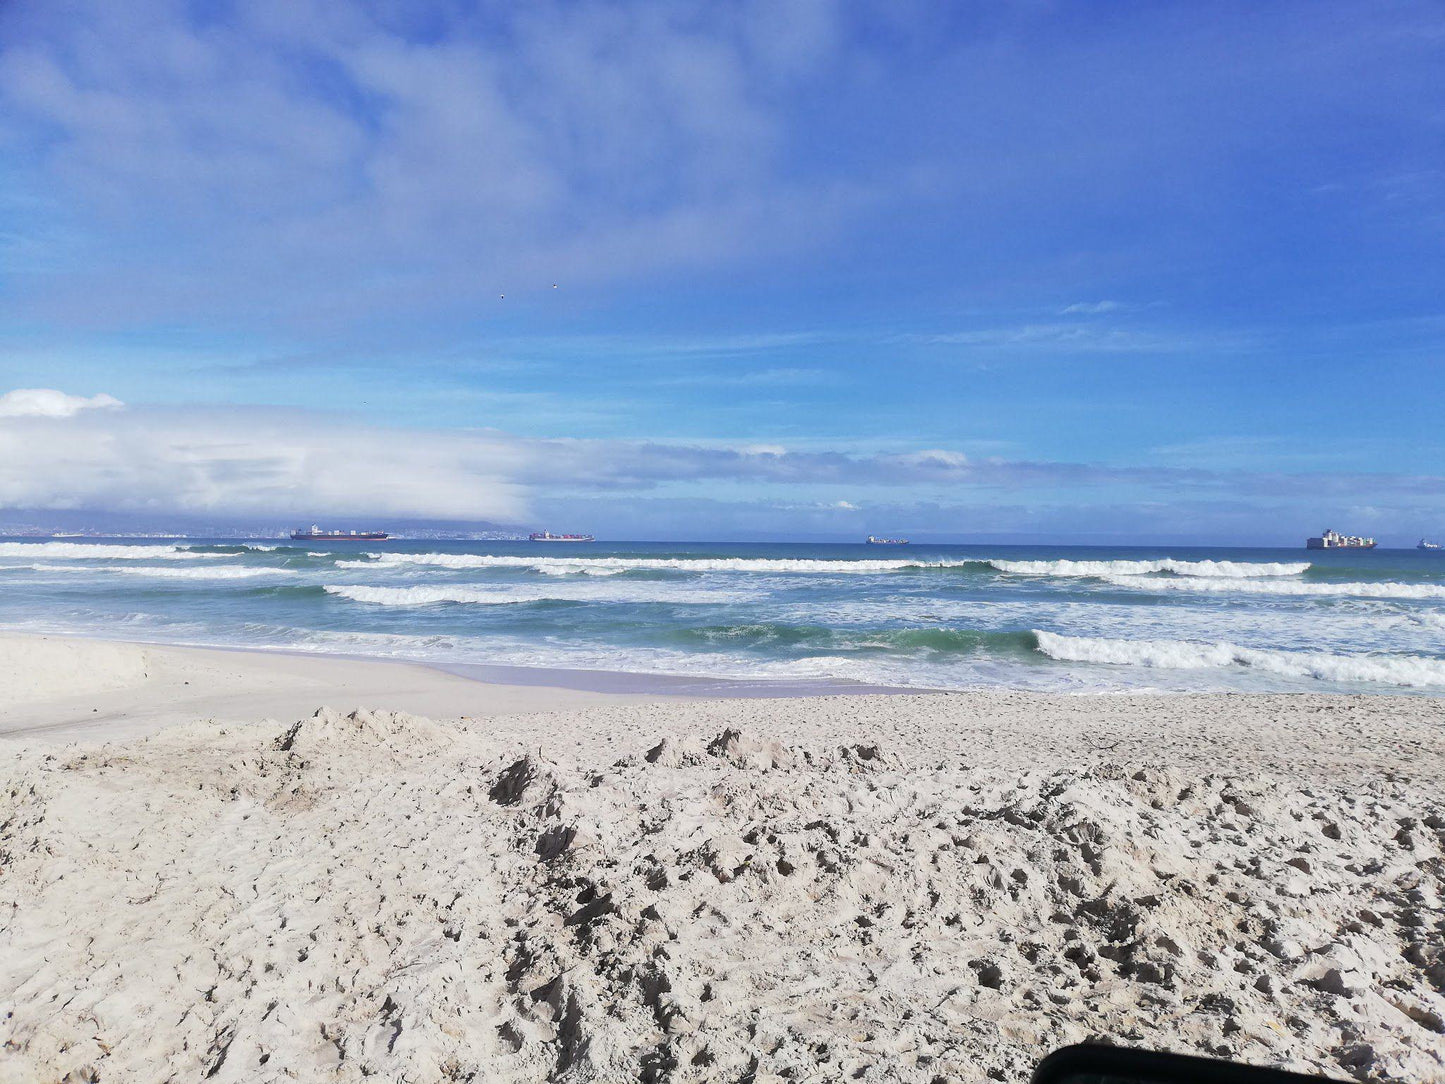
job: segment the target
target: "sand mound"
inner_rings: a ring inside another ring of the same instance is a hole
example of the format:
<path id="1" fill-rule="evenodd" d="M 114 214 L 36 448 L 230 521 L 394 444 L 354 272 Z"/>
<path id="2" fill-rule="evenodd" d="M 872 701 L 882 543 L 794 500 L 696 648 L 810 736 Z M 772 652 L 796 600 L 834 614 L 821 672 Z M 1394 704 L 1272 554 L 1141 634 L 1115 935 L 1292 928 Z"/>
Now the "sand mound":
<path id="1" fill-rule="evenodd" d="M 1095 1037 L 1347 1075 L 1428 1080 L 1445 1075 L 1445 812 L 1437 796 L 1389 778 L 1305 786 L 1283 777 L 1183 773 L 1106 764 L 1066 771 L 1024 772 L 921 763 L 876 744 L 807 747 L 728 727 L 711 739 L 675 732 L 612 763 L 565 763 L 473 731 L 395 714 L 322 712 L 295 725 L 167 734 L 143 744 L 17 758 L 0 787 L 0 989 L 11 1012 L 0 1023 L 0 1075 L 8 1079 L 420 1080 L 1021 1079 L 1048 1047 Z"/>
<path id="2" fill-rule="evenodd" d="M 417 756 L 434 753 L 455 742 L 455 731 L 426 719 L 399 712 L 370 711 L 360 710 L 344 713 L 323 706 L 312 717 L 294 723 L 274 740 L 273 745 L 279 751 L 301 754 L 335 749 L 338 745 L 380 746 L 394 753 Z"/>

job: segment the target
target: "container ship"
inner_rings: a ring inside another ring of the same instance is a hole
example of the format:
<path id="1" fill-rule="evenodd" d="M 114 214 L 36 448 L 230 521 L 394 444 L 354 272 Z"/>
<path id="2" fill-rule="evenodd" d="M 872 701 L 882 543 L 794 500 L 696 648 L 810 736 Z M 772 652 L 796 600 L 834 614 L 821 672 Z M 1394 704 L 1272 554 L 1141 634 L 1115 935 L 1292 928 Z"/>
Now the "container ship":
<path id="1" fill-rule="evenodd" d="M 1373 549 L 1378 544 L 1374 538 L 1368 537 L 1342 535 L 1330 529 L 1326 529 L 1321 536 L 1308 538 L 1306 544 L 1308 549 Z"/>
<path id="2" fill-rule="evenodd" d="M 530 533 L 529 540 L 533 542 L 571 542 L 575 543 L 596 541 L 592 534 L 554 534 L 548 531 Z"/>
<path id="3" fill-rule="evenodd" d="M 300 541 L 376 541 L 389 539 L 387 532 L 368 531 L 362 532 L 354 531 L 338 531 L 326 530 L 314 524 L 309 528 L 291 532 L 290 539 Z"/>
<path id="4" fill-rule="evenodd" d="M 899 538 L 888 538 L 869 535 L 866 540 L 866 544 L 871 545 L 908 545 L 910 540 Z"/>

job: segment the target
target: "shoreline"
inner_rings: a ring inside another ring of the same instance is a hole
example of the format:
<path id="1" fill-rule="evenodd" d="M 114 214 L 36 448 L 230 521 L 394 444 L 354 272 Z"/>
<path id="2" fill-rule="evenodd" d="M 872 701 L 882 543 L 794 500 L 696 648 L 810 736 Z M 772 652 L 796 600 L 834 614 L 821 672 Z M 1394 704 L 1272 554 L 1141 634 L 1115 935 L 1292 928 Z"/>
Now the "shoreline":
<path id="1" fill-rule="evenodd" d="M 222 725 L 305 718 L 321 708 L 380 710 L 458 721 L 517 719 L 543 714 L 580 719 L 595 711 L 667 712 L 670 706 L 691 705 L 699 717 L 748 720 L 762 726 L 806 717 L 813 705 L 854 704 L 847 714 L 857 717 L 965 713 L 992 739 L 999 736 L 996 726 L 976 722 L 1027 711 L 1035 717 L 1072 730 L 1075 756 L 1090 747 L 1078 744 L 1079 730 L 1109 720 L 1109 733 L 1165 719 L 1192 730 L 1200 721 L 1229 717 L 1283 720 L 1289 729 L 1322 713 L 1372 720 L 1433 720 L 1426 744 L 1445 750 L 1445 697 L 1418 693 L 1111 691 L 1043 692 L 1005 687 L 962 690 L 872 686 L 862 684 L 720 679 L 501 665 L 436 663 L 384 657 L 228 646 L 195 646 L 59 634 L 0 632 L 0 744 L 0 748 L 79 741 L 124 741 L 202 720 Z M 1356 723 L 1349 743 L 1372 753 L 1365 723 Z M 16 670 L 30 672 L 37 688 L 16 695 Z M 1258 736 L 1235 735 L 1230 739 L 1252 745 Z M 1144 749 L 1125 733 L 1123 744 Z"/>
<path id="2" fill-rule="evenodd" d="M 324 704 L 383 708 L 455 718 L 583 709 L 612 703 L 707 699 L 766 700 L 840 696 L 944 695 L 942 690 L 898 688 L 837 681 L 750 680 L 489 664 L 459 664 L 377 656 L 226 645 L 200 645 L 105 638 L 66 633 L 0 632 L 0 694 L 0 736 L 0 742 L 127 739 L 203 716 L 233 721 L 307 714 Z M 37 674 L 59 670 L 37 680 L 48 688 L 17 696 L 15 671 L 22 668 Z"/>

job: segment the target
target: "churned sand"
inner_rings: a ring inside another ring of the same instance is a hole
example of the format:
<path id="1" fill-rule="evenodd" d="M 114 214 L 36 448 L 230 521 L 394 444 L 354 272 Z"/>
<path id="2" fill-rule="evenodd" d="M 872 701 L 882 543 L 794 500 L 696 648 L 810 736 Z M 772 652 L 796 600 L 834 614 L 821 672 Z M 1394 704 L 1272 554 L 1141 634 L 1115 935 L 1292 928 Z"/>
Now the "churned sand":
<path id="1" fill-rule="evenodd" d="M 147 654 L 142 673 L 202 683 L 195 701 L 146 707 L 147 676 L 70 687 L 54 675 L 17 681 L 0 722 L 0 1070 L 3 1081 L 577 1080 L 1021 1080 L 1050 1047 L 1087 1039 L 1204 1053 L 1364 1079 L 1445 1080 L 1445 701 L 1427 698 L 1290 696 L 1050 697 L 1005 694 L 656 701 L 569 693 L 547 702 L 428 671 L 377 664 L 340 682 L 358 696 L 319 710 L 236 713 L 338 690 L 322 659 L 280 662 L 271 689 L 247 684 L 224 654 L 129 648 Z M 135 739 L 99 744 L 105 724 L 81 717 L 87 700 Z M 437 719 L 394 711 L 409 694 Z M 69 663 L 32 646 L 31 662 L 60 667 Z M 231 675 L 212 696 L 204 669 Z"/>

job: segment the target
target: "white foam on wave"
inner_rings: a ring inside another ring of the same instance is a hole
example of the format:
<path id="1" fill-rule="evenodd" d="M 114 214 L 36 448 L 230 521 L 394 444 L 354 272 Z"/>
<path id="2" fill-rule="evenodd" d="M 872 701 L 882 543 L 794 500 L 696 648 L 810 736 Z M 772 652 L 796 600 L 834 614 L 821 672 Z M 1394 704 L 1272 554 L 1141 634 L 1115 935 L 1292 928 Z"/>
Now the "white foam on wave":
<path id="1" fill-rule="evenodd" d="M 0 557 L 92 560 L 139 559 L 156 559 L 179 560 L 234 557 L 235 554 L 198 552 L 171 545 L 163 546 L 101 544 L 58 542 L 2 542 L 0 546 Z"/>
<path id="2" fill-rule="evenodd" d="M 123 574 L 159 578 L 210 580 L 240 579 L 270 576 L 289 576 L 297 574 L 294 570 L 282 568 L 256 568 L 232 566 L 192 566 L 170 567 L 136 566 L 102 566 L 33 564 L 28 566 L 11 566 L 3 571 L 28 571 L 74 574 Z"/>
<path id="3" fill-rule="evenodd" d="M 214 542 L 193 546 L 179 547 L 185 550 L 192 551 L 221 550 L 239 550 L 245 552 L 273 552 L 281 548 L 279 545 L 271 545 L 255 543 L 242 543 Z M 220 556 L 239 556 L 243 554 L 223 553 Z"/>
<path id="4" fill-rule="evenodd" d="M 420 606 L 447 603 L 490 605 L 508 605 L 547 601 L 578 601 L 616 603 L 714 604 L 753 600 L 756 595 L 739 591 L 703 589 L 663 584 L 641 583 L 616 587 L 610 584 L 560 584 L 541 587 L 515 587 L 477 588 L 460 585 L 448 586 L 385 587 L 365 585 L 329 585 L 325 587 L 327 593 L 359 602 L 387 606 Z"/>
<path id="5" fill-rule="evenodd" d="M 1094 561 L 1059 560 L 1029 561 L 992 560 L 985 563 L 1008 574 L 1069 577 L 1093 577 L 1117 575 L 1143 575 L 1165 572 L 1178 576 L 1227 578 L 1282 577 L 1298 575 L 1308 571 L 1311 566 L 1308 562 L 1278 562 L 1188 561 L 1166 558 L 1155 560 L 1116 560 Z"/>
<path id="6" fill-rule="evenodd" d="M 534 569 L 540 574 L 552 576 L 564 576 L 579 575 L 604 577 L 622 574 L 630 570 L 620 567 L 600 567 L 574 563 L 552 564 Z"/>
<path id="7" fill-rule="evenodd" d="M 1389 599 L 1445 599 L 1445 585 L 1390 582 L 1353 582 L 1333 583 L 1262 579 L 1256 580 L 1225 578 L 1187 578 L 1169 579 L 1136 575 L 1102 577 L 1111 585 L 1148 590 L 1169 590 L 1202 593 L 1236 593 L 1278 596 L 1370 598 Z"/>
<path id="8" fill-rule="evenodd" d="M 339 567 L 378 567 L 416 565 L 461 569 L 486 568 L 519 568 L 542 572 L 561 570 L 558 574 L 642 571 L 804 573 L 841 573 L 860 574 L 890 572 L 906 569 L 950 568 L 987 564 L 983 559 L 925 561 L 758 558 L 663 558 L 627 557 L 568 558 L 437 553 L 368 553 L 370 560 L 363 562 L 338 562 Z"/>
<path id="9" fill-rule="evenodd" d="M 1336 682 L 1368 682 L 1410 687 L 1445 687 L 1445 660 L 1406 656 L 1359 656 L 1249 648 L 1225 642 L 1204 643 L 1170 640 L 1133 640 L 1074 637 L 1034 630 L 1039 652 L 1060 661 L 1181 670 L 1239 667 L 1290 677 Z"/>
<path id="10" fill-rule="evenodd" d="M 258 568 L 230 566 L 165 568 L 161 567 L 128 566 L 111 569 L 88 569 L 84 571 L 108 571 L 125 574 L 159 578 L 213 580 L 243 579 L 259 577 L 296 575 L 294 570 L 282 568 Z"/>
<path id="11" fill-rule="evenodd" d="M 629 564 L 606 565 L 591 563 L 585 560 L 509 558 L 459 554 L 432 554 L 402 555 L 387 554 L 383 555 L 368 555 L 378 559 L 338 561 L 335 567 L 342 569 L 383 569 L 436 567 L 459 570 L 468 569 L 517 568 L 557 577 L 576 575 L 599 576 L 614 576 L 633 570 Z"/>

